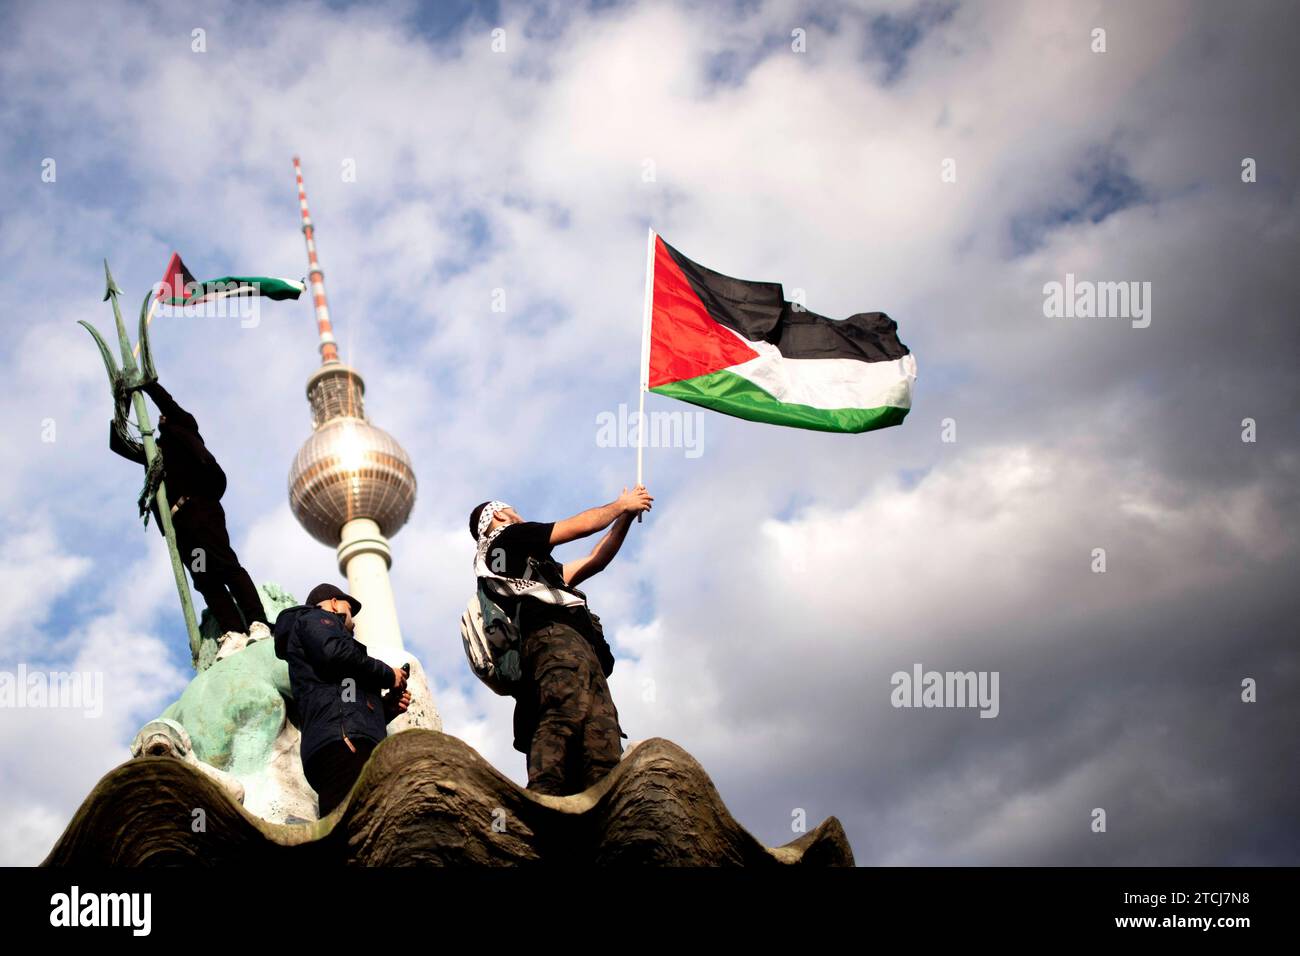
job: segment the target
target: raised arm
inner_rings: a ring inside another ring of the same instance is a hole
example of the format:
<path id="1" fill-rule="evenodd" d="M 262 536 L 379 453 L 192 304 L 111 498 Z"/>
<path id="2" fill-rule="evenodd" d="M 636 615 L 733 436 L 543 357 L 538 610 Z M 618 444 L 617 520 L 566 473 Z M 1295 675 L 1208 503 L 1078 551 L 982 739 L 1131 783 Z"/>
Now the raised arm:
<path id="1" fill-rule="evenodd" d="M 195 432 L 199 431 L 197 420 L 187 411 L 179 405 L 159 382 L 155 381 L 145 386 L 145 391 L 153 400 L 158 407 L 161 413 L 169 419 L 169 424 Z"/>
<path id="2" fill-rule="evenodd" d="M 563 564 L 563 576 L 566 584 L 574 586 L 602 571 L 613 559 L 621 547 L 633 518 L 633 512 L 627 512 L 617 518 L 610 529 L 587 556 Z"/>
<path id="3" fill-rule="evenodd" d="M 611 503 L 584 511 L 570 518 L 555 522 L 548 542 L 554 546 L 588 536 L 607 527 L 621 515 L 637 513 L 650 510 L 653 499 L 643 486 L 639 485 L 630 492 L 625 488 L 620 497 Z"/>

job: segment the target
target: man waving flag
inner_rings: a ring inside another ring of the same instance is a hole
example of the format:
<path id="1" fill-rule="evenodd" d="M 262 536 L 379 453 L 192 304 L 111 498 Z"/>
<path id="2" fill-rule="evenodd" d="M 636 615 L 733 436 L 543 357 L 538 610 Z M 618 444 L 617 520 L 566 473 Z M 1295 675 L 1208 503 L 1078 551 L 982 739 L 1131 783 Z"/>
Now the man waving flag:
<path id="1" fill-rule="evenodd" d="M 780 283 L 741 280 L 722 275 L 690 260 L 651 231 L 649 239 L 645 328 L 643 342 L 642 396 L 648 390 L 748 420 L 823 431 L 857 433 L 900 424 L 909 412 L 917 365 L 909 349 L 898 340 L 896 323 L 882 312 L 859 313 L 837 322 L 786 301 Z"/>

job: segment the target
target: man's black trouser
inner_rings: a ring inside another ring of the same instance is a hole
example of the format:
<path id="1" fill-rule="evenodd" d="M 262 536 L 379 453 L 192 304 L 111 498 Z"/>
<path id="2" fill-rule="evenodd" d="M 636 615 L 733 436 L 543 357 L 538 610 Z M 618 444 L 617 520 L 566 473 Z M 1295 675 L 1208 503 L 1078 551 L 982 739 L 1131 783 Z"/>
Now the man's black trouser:
<path id="1" fill-rule="evenodd" d="M 249 626 L 257 620 L 269 626 L 257 588 L 230 545 L 224 510 L 219 501 L 210 498 L 188 497 L 172 517 L 182 562 L 189 568 L 195 589 L 200 593 L 222 632 L 246 632 Z"/>
<path id="2" fill-rule="evenodd" d="M 304 762 L 304 772 L 308 782 L 318 794 L 319 816 L 323 818 L 335 809 L 347 795 L 358 778 L 367 760 L 377 744 L 367 739 L 353 737 L 354 752 L 342 739 L 325 745 Z"/>
<path id="3" fill-rule="evenodd" d="M 528 790 L 553 795 L 569 795 L 587 790 L 610 772 L 621 760 L 623 733 L 601 664 L 587 639 L 566 624 L 550 623 L 524 636 L 522 649 L 524 684 L 516 698 L 515 723 L 515 747 L 528 753 Z"/>

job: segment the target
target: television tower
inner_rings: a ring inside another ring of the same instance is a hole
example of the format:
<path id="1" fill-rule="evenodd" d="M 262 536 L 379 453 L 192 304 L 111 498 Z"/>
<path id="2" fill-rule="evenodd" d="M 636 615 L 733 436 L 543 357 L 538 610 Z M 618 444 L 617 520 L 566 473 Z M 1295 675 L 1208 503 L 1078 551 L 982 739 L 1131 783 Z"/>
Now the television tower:
<path id="1" fill-rule="evenodd" d="M 307 380 L 306 393 L 311 406 L 313 433 L 297 453 L 288 477 L 290 504 L 297 521 L 317 540 L 336 549 L 339 570 L 347 577 L 348 591 L 362 603 L 362 612 L 357 616 L 355 636 L 376 656 L 397 667 L 406 660 L 389 574 L 392 558 L 388 539 L 406 523 L 416 498 L 416 481 L 408 454 L 391 435 L 370 423 L 364 412 L 364 383 L 359 373 L 341 362 L 333 333 L 298 156 L 293 157 L 319 337 L 321 365 Z"/>

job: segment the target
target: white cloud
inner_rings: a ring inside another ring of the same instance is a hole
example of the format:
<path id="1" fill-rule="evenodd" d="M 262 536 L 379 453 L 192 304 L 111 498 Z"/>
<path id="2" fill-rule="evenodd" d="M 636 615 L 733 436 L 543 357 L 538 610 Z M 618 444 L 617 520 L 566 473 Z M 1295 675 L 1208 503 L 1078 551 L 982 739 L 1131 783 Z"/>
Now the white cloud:
<path id="1" fill-rule="evenodd" d="M 49 523 L 44 522 L 8 532 L 0 542 L 0 599 L 11 622 L 0 645 L 0 658 L 9 659 L 27 642 L 48 617 L 52 604 L 89 571 L 90 561 L 84 556 L 67 553 L 60 548 Z"/>

